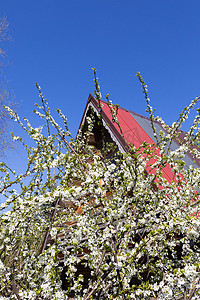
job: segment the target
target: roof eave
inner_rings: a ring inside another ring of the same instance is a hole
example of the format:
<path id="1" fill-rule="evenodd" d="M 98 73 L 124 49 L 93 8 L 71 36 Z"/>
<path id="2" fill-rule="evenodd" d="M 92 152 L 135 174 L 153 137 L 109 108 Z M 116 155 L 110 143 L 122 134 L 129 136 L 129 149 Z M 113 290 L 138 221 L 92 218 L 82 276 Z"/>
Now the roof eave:
<path id="1" fill-rule="evenodd" d="M 107 116 L 103 110 L 102 109 L 101 113 L 104 125 L 107 124 L 108 126 L 108 131 L 110 131 L 112 137 L 113 135 L 117 141 L 118 147 L 120 144 L 120 148 L 123 148 L 123 152 L 128 152 L 129 145 L 128 145 L 123 137 L 118 131 L 115 127 L 114 125 Z M 100 109 L 97 101 L 90 93 L 89 95 L 84 112 L 79 126 L 78 133 L 82 126 L 83 126 L 88 109 L 90 104 L 94 107 L 96 111 L 100 114 Z M 106 102 L 101 100 L 101 102 L 107 104 Z"/>

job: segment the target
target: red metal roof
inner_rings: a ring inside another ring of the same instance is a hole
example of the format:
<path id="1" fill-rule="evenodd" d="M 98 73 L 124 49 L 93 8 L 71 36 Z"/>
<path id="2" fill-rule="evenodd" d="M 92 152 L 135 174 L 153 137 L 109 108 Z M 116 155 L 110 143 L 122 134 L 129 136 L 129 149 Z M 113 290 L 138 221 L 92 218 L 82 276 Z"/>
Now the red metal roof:
<path id="1" fill-rule="evenodd" d="M 151 145 L 156 143 L 150 119 L 135 113 L 129 110 L 119 107 L 118 111 L 117 116 L 123 135 L 122 134 L 118 125 L 112 122 L 112 114 L 108 105 L 106 101 L 101 101 L 102 109 L 102 117 L 106 124 L 108 124 L 110 132 L 114 135 L 118 142 L 124 150 L 124 152 L 128 151 L 128 145 L 133 143 L 136 148 L 142 145 L 143 141 L 145 141 Z M 98 112 L 100 111 L 97 100 L 90 94 L 88 100 L 84 114 L 81 123 L 82 124 L 89 105 L 92 105 Z M 174 174 L 170 166 L 166 165 L 162 170 L 164 178 L 169 182 L 171 182 L 173 178 Z M 188 152 L 185 156 L 186 169 L 191 165 L 193 165 L 193 159 L 192 155 Z M 155 131 L 159 137 L 160 130 L 166 132 L 162 126 L 160 122 L 154 121 Z M 174 139 L 171 145 L 170 149 L 173 150 L 177 149 L 179 146 L 179 142 Z M 180 135 L 179 137 L 181 141 L 184 141 L 185 133 L 182 131 L 180 131 Z M 195 159 L 195 166 L 200 168 L 200 160 Z M 153 159 L 149 162 L 152 163 Z M 148 172 L 148 165 L 147 170 Z"/>

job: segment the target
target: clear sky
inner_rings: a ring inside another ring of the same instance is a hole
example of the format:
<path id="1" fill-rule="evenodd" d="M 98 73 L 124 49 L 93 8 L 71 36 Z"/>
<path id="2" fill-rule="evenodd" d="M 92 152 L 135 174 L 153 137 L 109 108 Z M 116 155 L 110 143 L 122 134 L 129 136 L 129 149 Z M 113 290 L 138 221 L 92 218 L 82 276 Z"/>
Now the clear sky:
<path id="1" fill-rule="evenodd" d="M 114 103 L 119 103 L 123 107 L 145 115 L 145 103 L 140 85 L 135 75 L 139 70 L 148 85 L 152 106 L 156 108 L 156 112 L 169 124 L 178 118 L 180 110 L 188 104 L 190 100 L 200 94 L 200 0 L 192 0 L 94 0 L 0 0 L 0 16 L 6 16 L 10 26 L 10 34 L 13 40 L 2 45 L 7 52 L 8 65 L 6 69 L 6 73 L 10 88 L 14 91 L 16 100 L 20 105 L 18 110 L 21 116 L 27 116 L 37 126 L 37 121 L 31 112 L 34 108 L 34 103 L 39 100 L 34 83 L 37 81 L 41 87 L 52 109 L 53 114 L 57 107 L 67 114 L 71 131 L 75 136 L 89 94 L 94 92 L 92 67 L 96 67 L 101 86 L 102 95 L 108 92 Z M 19 162 L 24 156 L 15 150 L 10 155 L 8 152 L 8 160 Z"/>

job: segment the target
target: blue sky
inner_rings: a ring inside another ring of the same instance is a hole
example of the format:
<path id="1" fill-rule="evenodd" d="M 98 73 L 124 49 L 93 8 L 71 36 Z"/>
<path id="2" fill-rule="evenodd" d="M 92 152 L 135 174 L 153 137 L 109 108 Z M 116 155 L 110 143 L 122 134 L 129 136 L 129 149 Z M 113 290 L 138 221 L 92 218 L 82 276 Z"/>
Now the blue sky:
<path id="1" fill-rule="evenodd" d="M 140 85 L 135 75 L 139 70 L 148 86 L 152 106 L 156 108 L 156 113 L 170 124 L 177 119 L 182 108 L 187 105 L 189 101 L 200 94 L 200 20 L 199 16 L 200 6 L 200 0 L 187 1 L 183 0 L 102 0 L 33 0 L 1 0 L 0 9 L 0 16 L 6 16 L 10 25 L 10 34 L 13 40 L 2 45 L 7 52 L 8 65 L 5 71 L 10 87 L 14 92 L 16 101 L 20 103 L 18 110 L 20 115 L 28 117 L 37 126 L 37 120 L 32 114 L 35 102 L 39 100 L 35 84 L 36 80 L 41 87 L 54 113 L 56 108 L 60 108 L 68 117 L 71 131 L 75 136 L 89 94 L 94 92 L 92 66 L 97 68 L 102 94 L 109 93 L 114 103 L 119 103 L 123 107 L 145 115 L 145 103 Z M 7 155 L 7 160 L 12 164 L 20 163 L 23 159 L 23 154 L 17 149 Z"/>

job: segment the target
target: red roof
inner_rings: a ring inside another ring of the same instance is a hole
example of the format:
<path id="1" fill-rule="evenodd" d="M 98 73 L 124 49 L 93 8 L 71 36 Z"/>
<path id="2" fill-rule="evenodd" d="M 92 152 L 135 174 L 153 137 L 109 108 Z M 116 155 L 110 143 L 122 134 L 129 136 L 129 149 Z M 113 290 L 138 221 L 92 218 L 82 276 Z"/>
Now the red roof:
<path id="1" fill-rule="evenodd" d="M 150 144 L 156 143 L 150 119 L 135 113 L 129 110 L 119 107 L 117 114 L 117 118 L 123 134 L 122 134 L 118 125 L 112 122 L 112 114 L 108 105 L 106 101 L 101 101 L 102 107 L 102 117 L 105 124 L 108 124 L 108 128 L 112 136 L 114 136 L 121 151 L 126 152 L 129 144 L 133 144 L 137 148 L 142 145 L 143 141 L 145 141 Z M 91 105 L 97 112 L 100 112 L 99 106 L 97 100 L 90 94 L 88 99 L 83 117 L 81 123 L 82 124 L 88 109 Z M 169 165 L 166 165 L 162 170 L 164 178 L 165 177 L 170 183 L 174 175 Z M 194 164 L 192 155 L 188 152 L 187 152 L 184 159 L 186 164 L 186 168 Z M 154 125 L 157 135 L 159 135 L 160 130 L 166 132 L 159 121 L 154 121 Z M 174 139 L 171 145 L 170 149 L 173 150 L 177 149 L 179 146 L 179 142 Z M 179 140 L 184 141 L 185 134 L 182 130 L 180 133 Z M 200 167 L 200 160 L 195 158 L 195 167 Z M 196 147 L 198 150 L 200 149 Z"/>

